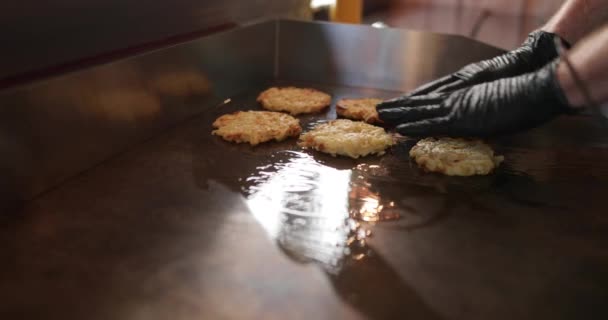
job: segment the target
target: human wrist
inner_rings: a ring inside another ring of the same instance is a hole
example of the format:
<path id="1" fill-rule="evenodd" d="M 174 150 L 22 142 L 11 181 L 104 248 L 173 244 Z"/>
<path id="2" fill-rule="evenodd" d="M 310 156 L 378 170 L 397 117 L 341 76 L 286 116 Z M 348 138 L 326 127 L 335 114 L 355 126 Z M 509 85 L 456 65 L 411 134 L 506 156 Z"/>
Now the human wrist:
<path id="1" fill-rule="evenodd" d="M 564 93 L 569 105 L 574 108 L 583 108 L 585 104 L 585 99 L 572 74 L 565 63 L 562 61 L 560 61 L 557 67 L 556 74 L 555 74 L 558 83 Z"/>
<path id="2" fill-rule="evenodd" d="M 559 27 L 559 25 L 548 23 L 539 29 L 539 30 L 547 33 L 554 34 L 558 36 L 565 41 L 569 43 L 572 43 L 570 38 L 572 38 L 565 30 Z"/>

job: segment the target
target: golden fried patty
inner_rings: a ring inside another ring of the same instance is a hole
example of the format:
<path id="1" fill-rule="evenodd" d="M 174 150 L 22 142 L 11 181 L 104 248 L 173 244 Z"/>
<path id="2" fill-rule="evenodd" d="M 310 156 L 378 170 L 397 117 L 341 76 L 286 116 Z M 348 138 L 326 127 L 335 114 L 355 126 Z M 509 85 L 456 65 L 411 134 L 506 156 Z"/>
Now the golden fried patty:
<path id="1" fill-rule="evenodd" d="M 362 120 L 368 123 L 376 123 L 380 122 L 376 108 L 377 104 L 381 103 L 384 100 L 375 98 L 361 98 L 359 99 L 342 99 L 337 102 L 336 106 L 336 110 L 337 114 L 343 117 L 355 120 Z"/>
<path id="2" fill-rule="evenodd" d="M 249 143 L 254 146 L 260 143 L 272 140 L 281 141 L 289 137 L 297 137 L 301 132 L 301 128 L 298 119 L 284 113 L 264 111 L 239 111 L 234 113 L 223 115 L 216 119 L 212 126 L 217 130 L 213 130 L 211 134 L 221 136 L 224 140 L 240 143 Z"/>
<path id="3" fill-rule="evenodd" d="M 410 151 L 410 156 L 415 160 L 418 165 L 426 171 L 442 173 L 451 176 L 460 176 L 483 175 L 488 174 L 505 159 L 501 156 L 495 156 L 492 148 L 480 140 L 471 140 L 456 138 L 426 138 L 419 141 Z"/>
<path id="4" fill-rule="evenodd" d="M 280 111 L 287 112 L 293 115 L 298 115 L 298 114 L 319 112 L 331 104 L 331 96 L 318 90 L 307 88 L 286 87 L 280 88 L 276 87 L 272 87 L 259 94 L 257 100 L 265 109 L 273 111 Z"/>
<path id="5" fill-rule="evenodd" d="M 372 154 L 383 155 L 386 148 L 394 144 L 391 136 L 382 128 L 358 121 L 353 121 L 345 119 L 339 119 L 318 125 L 310 131 L 302 135 L 298 144 L 305 148 L 310 148 L 333 155 L 342 155 L 356 158 Z"/>

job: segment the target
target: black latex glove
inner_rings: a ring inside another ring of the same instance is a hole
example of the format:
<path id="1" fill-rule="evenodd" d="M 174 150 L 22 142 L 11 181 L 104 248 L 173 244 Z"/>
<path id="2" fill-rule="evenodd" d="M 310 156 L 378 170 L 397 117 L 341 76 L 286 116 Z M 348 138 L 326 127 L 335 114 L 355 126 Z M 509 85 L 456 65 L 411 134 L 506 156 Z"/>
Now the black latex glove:
<path id="1" fill-rule="evenodd" d="M 481 83 L 519 75 L 537 70 L 545 65 L 549 62 L 558 57 L 558 53 L 555 47 L 555 38 L 560 38 L 555 34 L 539 30 L 530 33 L 522 45 L 518 48 L 496 57 L 467 65 L 458 71 L 454 73 L 424 85 L 409 93 L 408 96 L 422 95 L 434 92 L 448 92 Z"/>
<path id="2" fill-rule="evenodd" d="M 379 118 L 389 125 L 395 125 L 399 134 L 417 136 L 447 135 L 454 136 L 484 136 L 519 131 L 539 125 L 562 113 L 570 113 L 571 109 L 555 75 L 559 59 L 536 71 L 515 77 L 501 79 L 476 85 L 455 91 L 417 96 L 409 96 L 398 98 L 381 103 L 377 107 Z"/>

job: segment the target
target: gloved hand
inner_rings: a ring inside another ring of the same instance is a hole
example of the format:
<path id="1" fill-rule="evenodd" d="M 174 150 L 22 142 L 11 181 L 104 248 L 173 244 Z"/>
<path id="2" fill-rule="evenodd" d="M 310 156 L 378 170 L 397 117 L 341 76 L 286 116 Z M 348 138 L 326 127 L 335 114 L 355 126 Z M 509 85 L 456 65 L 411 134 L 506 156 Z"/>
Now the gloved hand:
<path id="1" fill-rule="evenodd" d="M 426 95 L 401 97 L 381 103 L 377 107 L 379 118 L 389 125 L 395 125 L 399 134 L 418 136 L 446 135 L 455 136 L 484 136 L 519 131 L 539 125 L 562 113 L 568 113 L 573 110 L 569 105 L 556 77 L 556 70 L 559 60 L 557 59 L 534 72 L 514 77 L 501 79 L 472 86 L 452 92 L 433 93 Z"/>
<path id="2" fill-rule="evenodd" d="M 559 38 L 559 35 L 538 30 L 529 34 L 527 38 L 522 45 L 518 48 L 496 57 L 467 65 L 458 71 L 454 73 L 424 85 L 411 92 L 406 96 L 412 96 L 428 94 L 432 92 L 447 92 L 457 90 L 466 87 L 503 78 L 511 77 L 534 71 L 542 67 L 557 57 L 558 53 L 555 47 L 555 38 Z M 560 39 L 565 43 L 564 39 Z"/>

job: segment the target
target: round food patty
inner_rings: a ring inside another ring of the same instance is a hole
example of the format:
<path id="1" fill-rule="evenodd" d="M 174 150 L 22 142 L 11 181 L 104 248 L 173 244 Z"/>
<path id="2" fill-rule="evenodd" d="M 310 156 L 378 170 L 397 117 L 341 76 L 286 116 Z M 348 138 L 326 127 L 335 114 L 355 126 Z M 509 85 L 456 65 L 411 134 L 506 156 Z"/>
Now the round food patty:
<path id="1" fill-rule="evenodd" d="M 213 127 L 217 129 L 212 131 L 212 135 L 217 135 L 228 141 L 239 143 L 249 143 L 254 146 L 260 143 L 272 140 L 281 141 L 289 137 L 297 137 L 301 132 L 301 127 L 298 119 L 284 113 L 264 111 L 239 111 L 234 113 L 221 116 L 214 121 Z"/>
<path id="2" fill-rule="evenodd" d="M 442 173 L 446 175 L 453 176 L 487 175 L 503 161 L 505 157 L 499 156 L 495 156 L 491 147 L 480 140 L 470 140 L 458 138 L 426 138 L 419 141 L 410 151 L 410 157 L 414 158 L 417 164 L 426 171 Z"/>
<path id="3" fill-rule="evenodd" d="M 299 145 L 305 148 L 312 148 L 319 151 L 333 155 L 342 155 L 356 158 L 372 154 L 380 155 L 384 154 L 385 149 L 394 144 L 392 136 L 385 132 L 382 128 L 358 121 L 354 121 L 343 119 L 339 119 L 318 125 L 310 131 L 303 134 L 300 138 Z"/>
<path id="4" fill-rule="evenodd" d="M 260 102 L 265 109 L 273 111 L 283 111 L 295 115 L 306 113 L 313 113 L 318 112 L 329 106 L 331 103 L 331 96 L 318 90 L 307 88 L 286 87 L 280 88 L 276 87 L 272 87 L 259 94 L 257 101 Z"/>
<path id="5" fill-rule="evenodd" d="M 380 122 L 376 108 L 377 104 L 381 103 L 384 100 L 375 98 L 361 98 L 359 99 L 342 99 L 337 102 L 336 106 L 336 110 L 337 114 L 343 117 L 356 120 L 362 120 L 368 123 L 376 123 Z"/>

